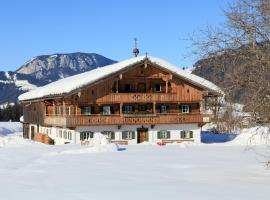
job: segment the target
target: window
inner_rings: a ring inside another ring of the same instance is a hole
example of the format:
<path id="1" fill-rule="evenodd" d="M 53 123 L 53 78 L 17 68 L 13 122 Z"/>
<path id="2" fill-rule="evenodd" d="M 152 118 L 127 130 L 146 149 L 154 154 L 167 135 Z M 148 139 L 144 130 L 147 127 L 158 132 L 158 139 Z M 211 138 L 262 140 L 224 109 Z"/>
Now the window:
<path id="1" fill-rule="evenodd" d="M 115 139 L 115 133 L 111 131 L 103 131 L 102 134 L 105 135 L 110 139 Z"/>
<path id="2" fill-rule="evenodd" d="M 71 140 L 72 140 L 72 134 L 70 130 L 68 133 L 68 139 Z"/>
<path id="3" fill-rule="evenodd" d="M 147 111 L 147 105 L 138 105 L 138 111 Z"/>
<path id="4" fill-rule="evenodd" d="M 62 130 L 59 130 L 59 137 L 62 138 Z"/>
<path id="5" fill-rule="evenodd" d="M 123 131 L 122 134 L 122 139 L 125 140 L 130 140 L 135 139 L 135 132 L 133 131 Z"/>
<path id="6" fill-rule="evenodd" d="M 94 137 L 94 132 L 88 131 L 83 131 L 85 132 L 80 132 L 80 140 L 87 140 Z"/>
<path id="7" fill-rule="evenodd" d="M 156 84 L 154 90 L 156 92 L 161 92 L 161 88 L 162 89 L 160 84 Z"/>
<path id="8" fill-rule="evenodd" d="M 125 105 L 124 108 L 124 113 L 132 113 L 134 110 L 134 106 L 129 105 Z"/>
<path id="9" fill-rule="evenodd" d="M 66 106 L 65 109 L 65 114 L 67 115 L 71 115 L 72 114 L 71 110 L 71 106 Z"/>
<path id="10" fill-rule="evenodd" d="M 181 107 L 182 113 L 190 113 L 190 106 L 188 105 L 182 105 Z"/>
<path id="11" fill-rule="evenodd" d="M 168 111 L 168 106 L 166 105 L 161 105 L 160 108 L 160 113 L 167 113 Z"/>
<path id="12" fill-rule="evenodd" d="M 94 110 L 89 106 L 85 106 L 87 107 L 81 107 L 81 114 L 84 115 L 88 115 L 92 114 L 92 110 Z"/>
<path id="13" fill-rule="evenodd" d="M 131 85 L 129 84 L 125 84 L 125 89 L 124 87 L 125 91 L 126 92 L 131 92 Z"/>
<path id="14" fill-rule="evenodd" d="M 193 138 L 193 131 L 181 131 L 180 134 L 181 139 L 189 139 Z"/>
<path id="15" fill-rule="evenodd" d="M 170 139 L 170 131 L 162 130 L 160 131 L 158 131 L 157 136 L 158 139 Z"/>
<path id="16" fill-rule="evenodd" d="M 55 109 L 55 114 L 57 115 L 61 115 L 62 113 L 62 106 L 56 106 Z"/>
<path id="17" fill-rule="evenodd" d="M 65 130 L 64 132 L 63 136 L 64 134 L 64 139 L 67 139 L 67 132 Z"/>
<path id="18" fill-rule="evenodd" d="M 110 115 L 111 113 L 111 111 L 110 106 L 103 106 L 102 113 L 104 115 Z"/>

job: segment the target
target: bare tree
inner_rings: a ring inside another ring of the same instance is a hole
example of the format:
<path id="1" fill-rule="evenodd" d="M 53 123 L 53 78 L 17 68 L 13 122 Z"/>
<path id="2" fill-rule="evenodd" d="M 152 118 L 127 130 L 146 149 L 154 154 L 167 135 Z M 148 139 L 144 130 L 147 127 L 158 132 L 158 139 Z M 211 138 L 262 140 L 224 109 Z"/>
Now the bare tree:
<path id="1" fill-rule="evenodd" d="M 237 0 L 235 3 L 229 4 L 224 13 L 226 21 L 219 26 L 215 27 L 208 26 L 203 30 L 201 30 L 192 35 L 191 39 L 194 49 L 192 53 L 197 55 L 201 58 L 206 58 L 211 61 L 213 67 L 218 67 L 220 71 L 224 73 L 224 77 L 222 77 L 223 84 L 226 95 L 227 101 L 233 101 L 237 95 L 241 96 L 241 100 L 245 105 L 245 111 L 254 113 L 255 119 L 265 123 L 269 123 L 270 117 L 270 0 Z"/>
<path id="2" fill-rule="evenodd" d="M 270 117 L 270 0 L 239 0 L 233 4 L 229 4 L 228 9 L 224 11 L 226 22 L 217 27 L 207 27 L 191 37 L 194 48 L 195 46 L 193 53 L 200 56 L 202 58 L 213 58 L 211 61 L 215 67 L 219 67 L 221 71 L 226 72 L 224 82 L 226 82 L 224 89 L 227 95 L 227 100 L 234 99 L 234 97 L 240 93 L 242 93 L 246 111 L 252 112 L 260 117 L 261 120 L 265 121 L 269 121 Z M 214 59 L 218 55 L 222 55 L 222 59 Z M 226 68 L 229 65 L 232 66 L 228 72 Z"/>

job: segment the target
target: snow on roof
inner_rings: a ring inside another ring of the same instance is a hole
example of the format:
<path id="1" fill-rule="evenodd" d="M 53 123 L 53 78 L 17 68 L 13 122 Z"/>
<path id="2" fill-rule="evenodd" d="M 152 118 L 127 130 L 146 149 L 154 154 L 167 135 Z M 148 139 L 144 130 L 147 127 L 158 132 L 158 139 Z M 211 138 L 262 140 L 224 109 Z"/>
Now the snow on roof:
<path id="1" fill-rule="evenodd" d="M 19 96 L 19 101 L 42 98 L 43 97 L 54 95 L 59 95 L 68 93 L 85 86 L 95 82 L 112 74 L 124 69 L 141 62 L 147 58 L 152 63 L 157 65 L 166 70 L 168 70 L 184 79 L 213 92 L 220 94 L 224 94 L 222 90 L 214 84 L 204 79 L 193 74 L 191 74 L 161 59 L 155 57 L 149 56 L 139 56 L 141 57 L 136 57 L 129 59 L 110 65 L 109 65 L 76 75 L 65 78 L 59 80 L 38 88 L 34 89 Z"/>

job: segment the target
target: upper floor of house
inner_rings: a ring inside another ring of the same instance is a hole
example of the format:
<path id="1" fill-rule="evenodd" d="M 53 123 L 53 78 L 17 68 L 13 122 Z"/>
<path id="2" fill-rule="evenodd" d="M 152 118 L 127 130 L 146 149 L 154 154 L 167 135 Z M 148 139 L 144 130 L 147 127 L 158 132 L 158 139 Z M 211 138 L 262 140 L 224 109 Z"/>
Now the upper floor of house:
<path id="1" fill-rule="evenodd" d="M 164 123 L 199 122 L 204 120 L 201 111 L 201 104 L 206 96 L 216 97 L 224 94 L 218 87 L 206 80 L 175 67 L 160 59 L 146 56 L 134 58 L 101 68 L 60 80 L 24 94 L 18 98 L 23 105 L 24 118 L 25 122 L 30 123 L 37 122 L 41 124 L 50 125 L 68 126 L 73 127 L 79 125 L 94 125 L 147 123 L 151 124 Z"/>

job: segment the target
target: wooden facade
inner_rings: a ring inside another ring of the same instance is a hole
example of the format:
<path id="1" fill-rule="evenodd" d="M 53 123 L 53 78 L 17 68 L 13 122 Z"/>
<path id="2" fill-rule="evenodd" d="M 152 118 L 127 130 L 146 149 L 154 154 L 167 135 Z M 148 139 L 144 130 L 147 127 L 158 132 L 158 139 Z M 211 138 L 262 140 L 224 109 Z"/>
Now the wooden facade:
<path id="1" fill-rule="evenodd" d="M 68 93 L 46 96 L 40 98 L 21 101 L 23 105 L 24 121 L 24 130 L 29 133 L 31 132 L 31 136 L 24 134 L 28 137 L 33 138 L 34 132 L 38 132 L 39 127 L 49 127 L 66 128 L 70 130 L 74 130 L 78 127 L 115 126 L 120 130 L 122 126 L 131 125 L 137 125 L 137 136 L 138 143 L 146 140 L 147 134 L 144 129 L 139 129 L 138 127 L 142 127 L 147 126 L 152 128 L 158 125 L 196 124 L 199 127 L 211 120 L 211 116 L 202 114 L 201 110 L 204 97 L 209 95 L 209 91 L 182 78 L 176 74 L 168 70 L 148 61 L 146 57 L 144 61 L 118 71 L 107 76 L 92 83 L 81 87 Z M 32 128 L 31 124 L 36 126 L 36 130 Z M 124 140 L 118 140 L 119 144 Z"/>
<path id="2" fill-rule="evenodd" d="M 73 93 L 60 96 L 37 100 L 24 102 L 24 121 L 27 123 L 39 124 L 44 126 L 62 126 L 69 127 L 99 125 L 147 124 L 154 124 L 187 123 L 204 123 L 203 117 L 200 113 L 200 105 L 203 99 L 205 92 L 204 90 L 165 71 L 153 65 L 143 63 L 128 70 L 115 74 L 110 77 L 79 89 Z M 189 105 L 191 110 L 187 113 L 182 113 L 181 109 L 181 105 Z M 84 107 L 91 107 L 91 113 L 85 114 L 81 112 Z M 110 110 L 108 114 L 101 113 L 104 106 L 109 106 Z M 130 106 L 133 110 L 129 113 L 125 113 L 123 110 L 126 106 Z M 162 105 L 168 105 L 167 110 L 163 113 L 159 110 Z M 144 109 L 140 110 L 141 107 L 145 107 Z"/>

